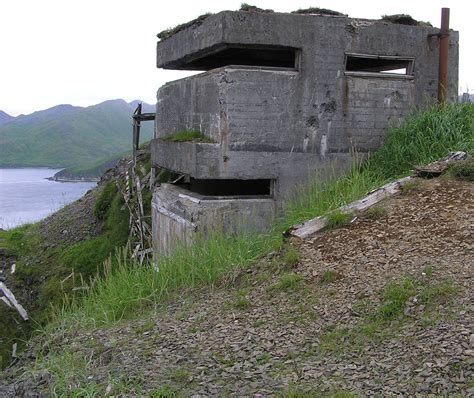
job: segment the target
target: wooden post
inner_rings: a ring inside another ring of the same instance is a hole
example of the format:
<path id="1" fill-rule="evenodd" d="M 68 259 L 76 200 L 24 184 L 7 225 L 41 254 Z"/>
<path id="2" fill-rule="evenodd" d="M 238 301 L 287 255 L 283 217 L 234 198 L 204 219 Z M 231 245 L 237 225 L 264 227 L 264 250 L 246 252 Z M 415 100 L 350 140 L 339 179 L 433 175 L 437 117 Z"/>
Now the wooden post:
<path id="1" fill-rule="evenodd" d="M 444 105 L 446 99 L 448 87 L 448 61 L 449 39 L 449 22 L 450 8 L 442 8 L 441 21 L 441 25 L 439 37 L 439 65 L 438 88 L 438 101 L 440 105 Z"/>

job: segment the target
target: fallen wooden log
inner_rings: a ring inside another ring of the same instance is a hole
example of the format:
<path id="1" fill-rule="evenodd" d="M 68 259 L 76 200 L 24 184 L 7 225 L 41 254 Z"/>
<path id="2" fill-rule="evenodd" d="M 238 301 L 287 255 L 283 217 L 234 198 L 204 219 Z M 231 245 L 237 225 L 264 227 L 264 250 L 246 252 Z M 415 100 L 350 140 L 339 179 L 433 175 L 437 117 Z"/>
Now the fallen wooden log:
<path id="1" fill-rule="evenodd" d="M 456 152 L 451 152 L 445 157 L 439 160 L 423 166 L 416 166 L 413 171 L 413 176 L 425 178 L 431 178 L 436 177 L 442 174 L 452 163 L 467 159 L 467 152 L 458 151 Z"/>
<path id="2" fill-rule="evenodd" d="M 400 187 L 414 177 L 405 177 L 385 185 L 373 191 L 367 196 L 364 198 L 343 206 L 333 211 L 334 212 L 351 213 L 351 212 L 362 211 L 374 205 L 382 200 L 399 192 L 400 192 Z M 312 219 L 300 224 L 294 226 L 287 231 L 284 235 L 297 237 L 303 239 L 321 230 L 327 226 L 329 218 L 326 214 Z"/>
<path id="3" fill-rule="evenodd" d="M 13 307 L 17 310 L 20 315 L 25 321 L 29 319 L 28 315 L 26 311 L 22 305 L 18 303 L 18 302 L 13 294 L 3 282 L 0 282 L 0 290 Z"/>

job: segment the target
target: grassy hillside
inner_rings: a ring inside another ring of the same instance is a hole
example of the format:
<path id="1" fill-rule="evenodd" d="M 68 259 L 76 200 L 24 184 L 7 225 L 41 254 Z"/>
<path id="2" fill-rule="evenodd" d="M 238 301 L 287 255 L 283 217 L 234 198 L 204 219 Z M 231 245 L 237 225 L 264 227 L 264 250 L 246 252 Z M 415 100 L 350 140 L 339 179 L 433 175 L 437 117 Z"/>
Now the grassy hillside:
<path id="1" fill-rule="evenodd" d="M 45 351 L 37 350 L 35 369 L 30 374 L 52 374 L 51 391 L 59 395 L 72 396 L 86 393 L 90 396 L 104 395 L 108 382 L 103 385 L 88 377 L 95 368 L 100 368 L 101 355 L 88 361 L 77 357 L 74 346 L 59 343 L 68 333 L 92 329 L 105 335 L 125 319 L 141 317 L 148 320 L 173 299 L 187 297 L 192 306 L 194 292 L 203 292 L 205 286 L 219 286 L 223 289 L 231 289 L 240 280 L 245 280 L 252 273 L 252 269 L 259 259 L 283 247 L 284 262 L 290 265 L 298 261 L 298 254 L 283 242 L 282 233 L 288 226 L 325 213 L 353 200 L 363 197 L 369 191 L 394 178 L 407 174 L 414 165 L 426 163 L 446 155 L 449 151 L 462 150 L 474 155 L 474 105 L 447 105 L 441 110 L 434 108 L 415 113 L 399 126 L 392 128 L 387 134 L 384 145 L 363 164 L 354 166 L 346 175 L 323 182 L 317 176 L 287 204 L 282 218 L 276 221 L 273 229 L 264 235 L 242 234 L 235 236 L 224 236 L 218 233 L 208 239 L 201 239 L 191 247 L 178 250 L 169 258 L 158 258 L 159 272 L 152 265 L 138 266 L 126 253 L 114 258 L 116 266 L 108 271 L 104 277 L 97 278 L 86 294 L 71 300 L 62 309 L 58 309 L 41 340 Z M 303 277 L 294 275 L 287 270 L 288 275 L 275 283 L 274 291 L 289 290 L 301 283 Z M 74 253 L 73 257 L 78 264 L 89 257 L 89 250 Z M 181 374 L 169 376 L 172 381 L 181 380 L 188 381 L 188 376 Z M 238 309 L 248 305 L 240 295 L 234 305 Z M 130 385 L 121 384 L 117 393 L 126 392 Z M 144 326 L 143 330 L 136 332 L 146 334 L 148 329 Z M 111 339 L 111 349 L 118 344 Z M 236 324 L 235 317 L 228 324 Z M 271 267 L 265 273 L 274 273 Z M 191 314 L 197 319 L 201 314 Z"/>
<path id="2" fill-rule="evenodd" d="M 116 249 L 124 246 L 129 238 L 129 213 L 121 191 L 125 190 L 126 174 L 130 161 L 130 155 L 119 162 L 118 166 L 104 174 L 97 187 L 87 192 L 84 197 L 68 205 L 38 223 L 25 225 L 6 231 L 0 231 L 0 248 L 6 249 L 7 269 L 16 262 L 16 273 L 6 275 L 6 283 L 14 292 L 19 302 L 26 307 L 32 322 L 21 322 L 15 311 L 0 303 L 0 362 L 0 368 L 8 364 L 13 342 L 18 342 L 20 350 L 32 329 L 47 322 L 52 307 L 60 304 L 65 297 L 71 294 L 81 295 L 92 279 L 104 273 L 103 263 Z M 138 172 L 142 178 L 149 170 L 150 159 L 147 146 L 137 159 Z M 145 190 L 142 195 L 146 201 L 145 210 L 149 216 L 151 199 L 150 190 Z"/>
<path id="3" fill-rule="evenodd" d="M 131 148 L 131 117 L 136 105 L 136 101 L 129 104 L 122 100 L 112 100 L 85 108 L 68 105 L 61 105 L 29 115 L 22 115 L 12 119 L 0 125 L 0 167 L 38 166 L 59 167 L 78 166 L 89 163 L 121 153 Z M 152 123 L 143 123 L 141 138 L 145 141 L 151 139 L 153 128 Z"/>

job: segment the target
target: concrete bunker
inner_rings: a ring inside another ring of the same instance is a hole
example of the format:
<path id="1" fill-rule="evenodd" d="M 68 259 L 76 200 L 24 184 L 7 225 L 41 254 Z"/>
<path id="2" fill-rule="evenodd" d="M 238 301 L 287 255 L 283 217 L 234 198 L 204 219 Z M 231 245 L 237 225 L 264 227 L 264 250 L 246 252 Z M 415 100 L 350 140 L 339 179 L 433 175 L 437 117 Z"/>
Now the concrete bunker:
<path id="1" fill-rule="evenodd" d="M 438 29 L 428 26 L 402 25 L 385 21 L 353 19 L 342 15 L 328 15 L 225 11 L 188 25 L 157 44 L 157 66 L 166 69 L 200 70 L 204 73 L 167 83 L 158 90 L 154 138 L 152 142 L 152 162 L 154 167 L 172 171 L 181 177 L 155 188 L 152 201 L 153 235 L 155 251 L 168 254 L 177 242 L 191 243 L 197 232 L 206 234 L 217 229 L 230 233 L 244 229 L 266 231 L 272 218 L 281 211 L 283 202 L 314 174 L 322 178 L 342 172 L 350 166 L 354 153 L 367 153 L 381 145 L 385 128 L 405 115 L 414 106 L 435 100 L 437 93 L 438 65 Z M 455 99 L 457 92 L 458 35 L 451 31 L 448 98 Z M 199 141 L 172 142 L 164 138 L 175 132 L 197 130 L 207 139 Z"/>

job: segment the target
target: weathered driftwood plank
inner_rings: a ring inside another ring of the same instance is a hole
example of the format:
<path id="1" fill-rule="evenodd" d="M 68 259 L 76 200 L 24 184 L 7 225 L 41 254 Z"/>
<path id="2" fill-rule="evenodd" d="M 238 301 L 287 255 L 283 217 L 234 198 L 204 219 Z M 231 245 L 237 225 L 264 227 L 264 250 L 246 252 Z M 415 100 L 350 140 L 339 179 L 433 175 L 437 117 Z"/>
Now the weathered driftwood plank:
<path id="1" fill-rule="evenodd" d="M 445 157 L 439 160 L 423 166 L 416 166 L 413 172 L 413 176 L 418 176 L 424 178 L 429 178 L 436 177 L 440 175 L 453 163 L 463 160 L 467 159 L 467 152 L 458 151 L 456 152 L 451 152 Z"/>
<path id="2" fill-rule="evenodd" d="M 4 297 L 6 297 L 12 306 L 17 310 L 20 315 L 25 321 L 29 319 L 29 318 L 26 311 L 22 305 L 18 303 L 14 295 L 13 294 L 3 282 L 0 282 L 0 291 L 3 292 Z"/>
<path id="3" fill-rule="evenodd" d="M 384 199 L 400 191 L 400 186 L 409 181 L 413 177 L 406 177 L 387 184 L 378 189 L 373 191 L 366 197 L 339 208 L 336 211 L 347 213 L 358 211 L 362 211 L 374 205 Z M 320 216 L 297 225 L 289 229 L 288 234 L 303 239 L 323 229 L 328 223 L 328 216 Z"/>

